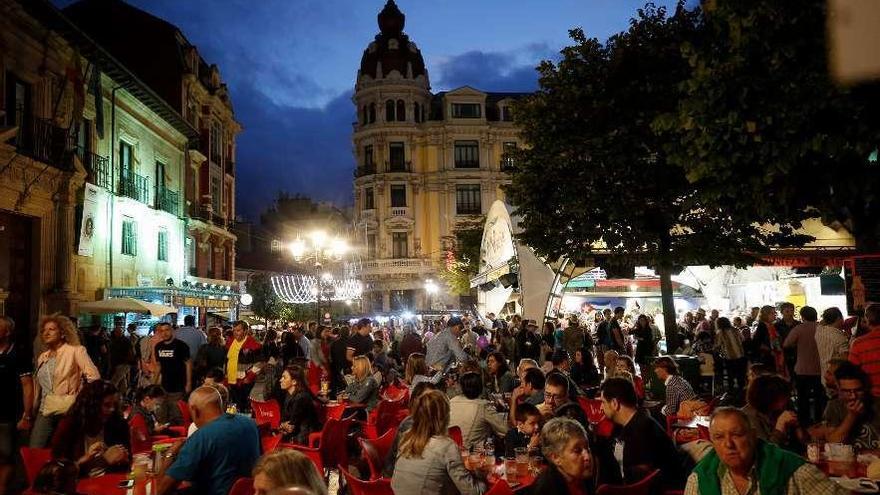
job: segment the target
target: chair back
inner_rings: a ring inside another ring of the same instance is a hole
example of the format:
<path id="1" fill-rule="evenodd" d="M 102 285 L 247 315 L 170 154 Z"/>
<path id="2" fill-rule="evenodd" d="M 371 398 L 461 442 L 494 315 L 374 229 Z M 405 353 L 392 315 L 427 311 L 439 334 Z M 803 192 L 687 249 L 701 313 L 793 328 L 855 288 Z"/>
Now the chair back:
<path id="1" fill-rule="evenodd" d="M 267 454 L 274 451 L 279 445 L 281 443 L 282 437 L 281 435 L 261 435 L 261 445 L 263 454 Z"/>
<path id="2" fill-rule="evenodd" d="M 281 416 L 280 405 L 276 400 L 262 401 L 251 399 L 250 402 L 256 424 L 268 423 L 272 429 L 276 429 L 280 426 L 281 420 Z"/>
<path id="3" fill-rule="evenodd" d="M 458 446 L 462 448 L 463 442 L 463 437 L 461 429 L 457 426 L 451 426 L 448 430 L 449 435 Z"/>
<path id="4" fill-rule="evenodd" d="M 45 449 L 25 447 L 20 447 L 20 453 L 22 457 L 26 476 L 29 487 L 32 487 L 35 479 L 40 470 L 52 457 L 51 449 L 45 448 Z"/>
<path id="5" fill-rule="evenodd" d="M 379 403 L 376 409 L 376 432 L 378 436 L 382 436 L 388 431 L 394 428 L 399 422 L 397 414 L 407 408 L 407 402 L 401 397 L 400 399 L 393 401 L 382 399 Z"/>
<path id="6" fill-rule="evenodd" d="M 606 418 L 601 406 L 602 401 L 598 399 L 592 399 L 580 396 L 577 398 L 580 406 L 586 415 L 589 422 L 593 424 L 597 424 Z"/>
<path id="7" fill-rule="evenodd" d="M 382 398 L 391 401 L 403 401 L 408 402 L 409 396 L 409 388 L 404 384 L 400 384 L 399 381 L 388 385 L 382 393 Z"/>
<path id="8" fill-rule="evenodd" d="M 322 428 L 320 444 L 320 449 L 322 460 L 324 466 L 334 466 L 339 465 L 348 466 L 349 459 L 348 452 L 348 434 L 354 421 L 352 418 L 338 420 L 328 419 Z"/>
<path id="9" fill-rule="evenodd" d="M 370 479 L 377 479 L 381 477 L 384 469 L 387 457 L 398 430 L 390 430 L 377 439 L 358 438 L 358 440 L 362 448 L 363 456 L 366 460 L 369 466 L 371 474 Z"/>
<path id="10" fill-rule="evenodd" d="M 177 403 L 177 406 L 181 414 L 181 416 L 184 422 L 184 426 L 188 426 L 192 423 L 192 419 L 190 411 L 187 402 L 183 400 L 179 400 Z"/>
<path id="11" fill-rule="evenodd" d="M 343 476 L 352 495 L 395 495 L 391 488 L 391 483 L 390 479 L 384 478 L 368 481 L 360 480 L 352 475 L 340 465 L 339 469 Z"/>
<path id="12" fill-rule="evenodd" d="M 324 405 L 324 411 L 326 419 L 327 420 L 331 419 L 340 420 L 345 411 L 347 406 L 343 401 L 333 405 Z"/>
<path id="13" fill-rule="evenodd" d="M 253 488 L 253 478 L 238 478 L 233 484 L 228 493 L 228 495 L 254 495 L 255 492 Z"/>
<path id="14" fill-rule="evenodd" d="M 321 476 L 325 476 L 325 469 L 321 454 L 321 449 L 309 447 L 297 444 L 291 444 L 285 443 L 279 445 L 279 448 L 296 450 L 307 456 L 312 462 Z"/>
<path id="15" fill-rule="evenodd" d="M 650 473 L 643 479 L 636 483 L 628 485 L 600 485 L 595 495 L 648 495 L 652 493 L 659 481 L 659 477 L 660 470 L 658 469 Z"/>
<path id="16" fill-rule="evenodd" d="M 499 479 L 485 495 L 514 495 L 514 491 L 507 482 L 503 479 Z"/>
<path id="17" fill-rule="evenodd" d="M 307 375 L 308 385 L 313 394 L 317 396 L 321 391 L 321 383 L 322 369 L 310 361 L 308 365 L 307 371 Z"/>

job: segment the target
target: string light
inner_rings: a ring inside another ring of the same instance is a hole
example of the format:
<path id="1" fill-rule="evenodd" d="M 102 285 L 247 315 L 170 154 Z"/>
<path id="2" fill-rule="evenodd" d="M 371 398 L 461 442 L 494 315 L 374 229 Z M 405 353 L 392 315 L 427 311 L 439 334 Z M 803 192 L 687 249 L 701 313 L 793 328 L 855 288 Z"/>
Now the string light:
<path id="1" fill-rule="evenodd" d="M 316 303 L 319 290 L 319 286 L 331 286 L 333 290 L 323 290 L 322 299 L 330 299 L 339 301 L 360 299 L 363 292 L 363 284 L 357 279 L 334 279 L 319 282 L 314 276 L 306 275 L 284 275 L 271 277 L 271 281 L 275 294 L 285 303 L 299 304 Z"/>

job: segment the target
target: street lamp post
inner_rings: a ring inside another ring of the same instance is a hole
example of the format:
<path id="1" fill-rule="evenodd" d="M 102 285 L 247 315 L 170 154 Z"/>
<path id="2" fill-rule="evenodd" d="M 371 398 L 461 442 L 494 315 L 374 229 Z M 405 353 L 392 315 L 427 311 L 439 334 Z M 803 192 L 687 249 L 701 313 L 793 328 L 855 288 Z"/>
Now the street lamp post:
<path id="1" fill-rule="evenodd" d="M 321 320 L 321 298 L 326 282 L 332 281 L 332 275 L 328 273 L 321 274 L 321 270 L 325 261 L 340 261 L 348 248 L 347 243 L 341 238 L 328 239 L 326 232 L 318 230 L 309 233 L 306 239 L 299 238 L 292 242 L 290 246 L 291 253 L 297 262 L 308 260 L 314 261 L 315 285 L 314 289 L 316 298 L 316 323 Z"/>
<path id="2" fill-rule="evenodd" d="M 428 308 L 429 311 L 433 309 L 432 306 L 432 296 L 438 292 L 439 288 L 435 282 L 431 279 L 427 279 L 424 284 L 424 288 L 426 292 L 426 296 Z"/>

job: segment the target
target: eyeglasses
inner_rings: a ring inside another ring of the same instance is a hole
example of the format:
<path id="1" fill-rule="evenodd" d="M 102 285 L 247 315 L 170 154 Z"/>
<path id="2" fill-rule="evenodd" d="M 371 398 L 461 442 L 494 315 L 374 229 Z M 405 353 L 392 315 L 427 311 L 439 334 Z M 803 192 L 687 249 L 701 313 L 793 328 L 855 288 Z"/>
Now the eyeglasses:
<path id="1" fill-rule="evenodd" d="M 859 387 L 861 388 L 848 389 L 844 389 L 842 388 L 838 389 L 838 393 L 841 395 L 858 395 L 858 394 L 863 392 L 864 388 Z"/>
<path id="2" fill-rule="evenodd" d="M 552 401 L 559 400 L 565 398 L 565 394 L 556 394 L 546 393 L 545 391 L 544 398 L 545 396 L 545 401 Z"/>

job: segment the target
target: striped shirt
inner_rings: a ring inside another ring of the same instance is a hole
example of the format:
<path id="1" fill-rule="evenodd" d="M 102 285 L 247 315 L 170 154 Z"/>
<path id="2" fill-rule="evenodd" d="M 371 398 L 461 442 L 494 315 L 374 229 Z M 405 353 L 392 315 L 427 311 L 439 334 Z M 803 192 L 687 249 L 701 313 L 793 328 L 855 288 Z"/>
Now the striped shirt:
<path id="1" fill-rule="evenodd" d="M 854 364 L 860 366 L 865 373 L 869 375 L 872 385 L 872 395 L 876 397 L 880 396 L 880 327 L 874 327 L 869 333 L 853 340 L 849 354 L 849 360 Z"/>
<path id="2" fill-rule="evenodd" d="M 849 336 L 842 330 L 831 326 L 819 325 L 816 330 L 815 338 L 820 361 L 821 375 L 819 376 L 824 376 L 829 360 L 836 358 L 842 358 L 846 359 L 849 346 Z"/>

